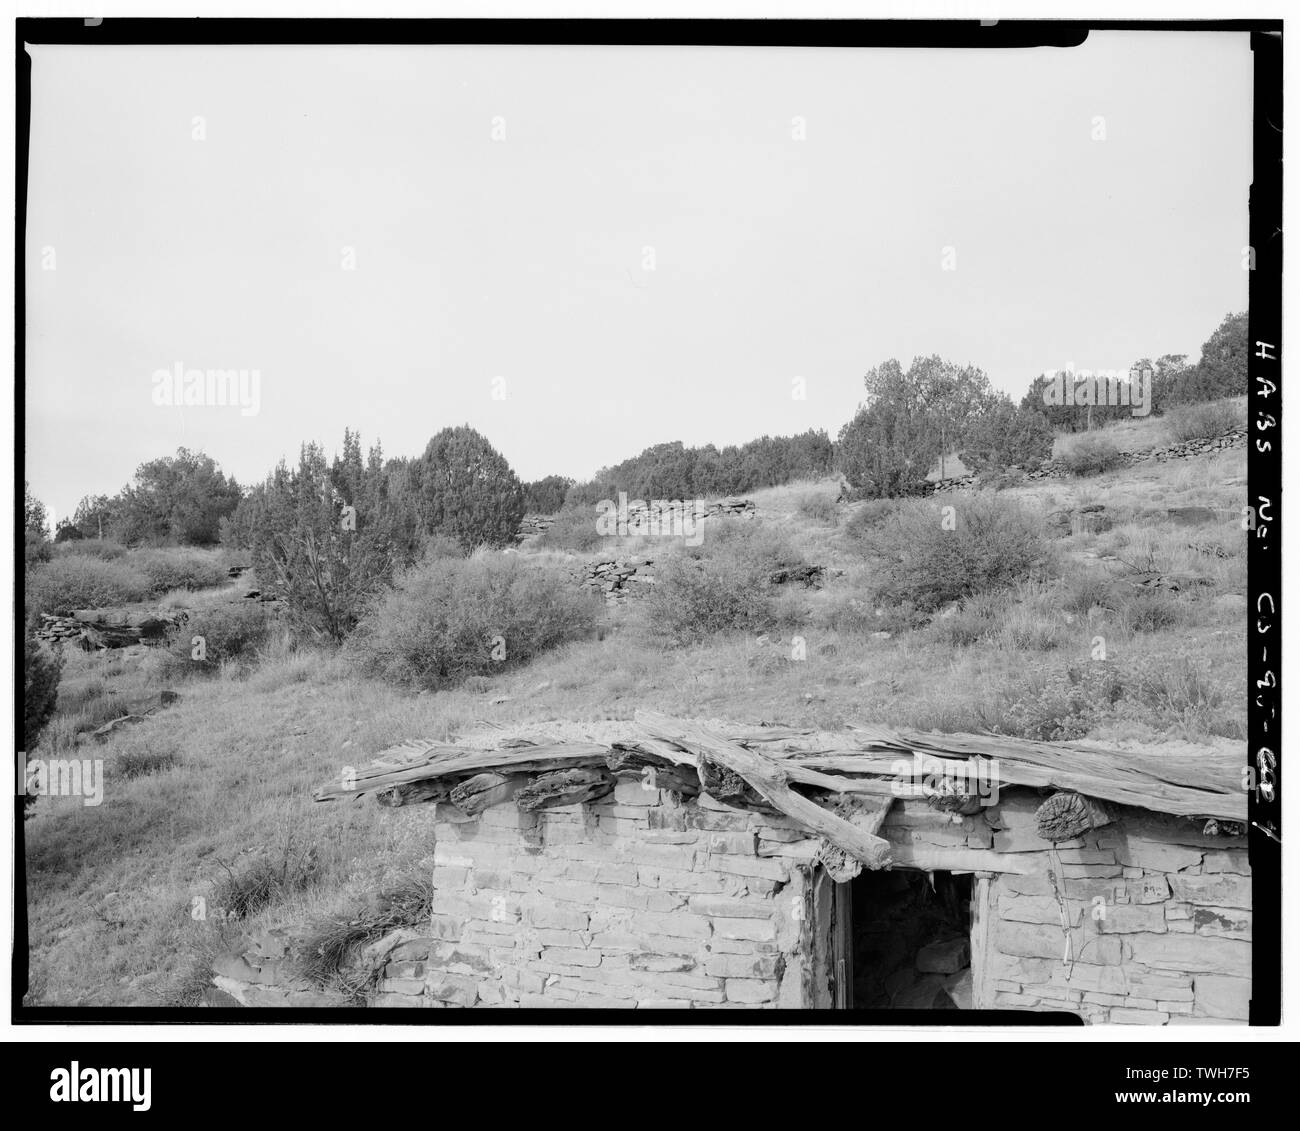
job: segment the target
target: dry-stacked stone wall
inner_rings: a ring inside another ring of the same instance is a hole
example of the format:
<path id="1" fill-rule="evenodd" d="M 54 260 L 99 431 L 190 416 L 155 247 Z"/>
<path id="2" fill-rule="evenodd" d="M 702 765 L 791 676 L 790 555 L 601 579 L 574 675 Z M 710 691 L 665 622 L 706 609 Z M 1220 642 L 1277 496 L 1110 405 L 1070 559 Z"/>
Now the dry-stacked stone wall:
<path id="1" fill-rule="evenodd" d="M 1142 451 L 1120 453 L 1122 465 L 1127 466 L 1214 454 L 1221 451 L 1246 446 L 1248 432 L 1244 428 L 1234 430 L 1216 438 L 1197 438 L 1162 448 Z M 1035 470 L 1026 470 L 1014 464 L 1008 471 L 1019 472 L 1028 480 L 1065 477 L 1072 474 L 1061 460 L 1046 460 Z M 926 494 L 976 485 L 979 476 L 971 474 L 965 476 L 939 480 L 926 485 Z"/>

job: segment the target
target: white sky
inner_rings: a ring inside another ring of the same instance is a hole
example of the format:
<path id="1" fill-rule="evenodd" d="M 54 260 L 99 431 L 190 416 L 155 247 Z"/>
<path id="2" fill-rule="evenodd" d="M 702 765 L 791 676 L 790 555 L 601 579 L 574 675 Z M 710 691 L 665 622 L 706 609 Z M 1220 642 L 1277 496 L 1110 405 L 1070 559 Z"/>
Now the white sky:
<path id="1" fill-rule="evenodd" d="M 393 454 L 417 454 L 440 427 L 467 422 L 485 433 L 526 480 L 554 472 L 581 477 L 662 440 L 726 443 L 823 426 L 833 437 L 861 400 L 863 372 L 887 358 L 933 353 L 981 367 L 1017 400 L 1035 373 L 1060 367 L 1123 368 L 1142 355 L 1197 351 L 1225 313 L 1246 308 L 1251 56 L 1244 33 L 1095 33 L 1081 49 L 990 52 L 681 48 L 34 48 L 28 240 L 27 460 L 32 490 L 64 518 L 83 494 L 117 492 L 141 462 L 184 446 L 205 450 L 246 484 L 312 438 L 337 451 L 346 425 Z M 151 374 L 181 361 L 187 368 L 258 368 L 261 413 L 247 418 L 236 407 L 156 407 Z M 940 269 L 944 247 L 956 248 L 957 271 Z M 793 377 L 806 379 L 807 400 L 791 399 Z M 791 140 L 794 117 L 806 120 L 807 141 Z M 493 117 L 505 118 L 505 141 L 492 141 Z M 1091 140 L 1096 116 L 1105 117 L 1106 141 Z M 42 270 L 42 248 L 55 249 L 56 270 Z M 342 270 L 344 247 L 355 248 L 356 271 Z M 206 141 L 192 140 L 193 118 L 205 119 Z M 656 270 L 643 271 L 643 247 L 654 247 Z M 496 376 L 506 378 L 506 399 L 492 399 Z"/>

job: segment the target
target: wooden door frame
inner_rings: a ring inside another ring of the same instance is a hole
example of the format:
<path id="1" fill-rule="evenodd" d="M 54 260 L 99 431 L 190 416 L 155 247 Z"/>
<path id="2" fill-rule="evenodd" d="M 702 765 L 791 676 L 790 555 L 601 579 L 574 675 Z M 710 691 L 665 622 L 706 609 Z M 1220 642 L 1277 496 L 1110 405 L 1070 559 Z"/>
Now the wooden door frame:
<path id="1" fill-rule="evenodd" d="M 812 885 L 814 957 L 813 1007 L 840 1010 L 854 1009 L 853 926 L 852 882 L 834 883 L 825 868 L 815 868 Z M 972 1010 L 991 1008 L 992 986 L 987 976 L 990 947 L 989 936 L 993 923 L 993 872 L 971 873 L 971 911 L 969 925 L 970 964 L 972 975 Z"/>

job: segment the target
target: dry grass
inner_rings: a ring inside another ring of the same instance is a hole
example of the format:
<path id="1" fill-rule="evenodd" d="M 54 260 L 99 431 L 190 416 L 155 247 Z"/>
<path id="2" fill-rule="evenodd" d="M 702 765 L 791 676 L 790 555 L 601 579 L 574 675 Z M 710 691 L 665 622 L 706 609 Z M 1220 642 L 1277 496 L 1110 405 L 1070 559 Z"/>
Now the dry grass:
<path id="1" fill-rule="evenodd" d="M 1179 438 L 1171 427 L 1170 415 L 1153 415 L 1137 417 L 1108 424 L 1095 431 L 1107 438 L 1120 452 L 1139 452 L 1169 446 L 1177 442 Z M 1206 402 L 1195 407 L 1216 410 L 1226 426 L 1229 421 L 1245 421 L 1245 397 L 1237 397 L 1214 402 Z M 1052 457 L 1058 459 L 1074 439 L 1072 434 L 1058 434 L 1054 442 Z"/>
<path id="2" fill-rule="evenodd" d="M 426 806 L 381 810 L 370 798 L 349 804 L 312 802 L 314 788 L 397 742 L 415 737 L 491 744 L 515 732 L 602 736 L 646 706 L 697 718 L 835 727 L 872 722 L 925 730 L 1066 733 L 1109 745 L 1219 746 L 1243 741 L 1245 686 L 1244 540 L 1238 518 L 1245 496 L 1243 452 L 1111 473 L 1086 481 L 1044 481 L 1004 492 L 1042 513 L 1088 499 L 1116 512 L 1118 523 L 1102 534 L 1071 534 L 1055 541 L 1055 574 L 995 595 L 975 595 L 947 616 L 913 630 L 863 597 L 873 580 L 845 531 L 799 516 L 808 483 L 755 493 L 764 516 L 809 560 L 844 570 L 822 588 L 781 595 L 776 626 L 764 635 L 725 632 L 691 645 L 668 645 L 652 632 L 641 601 L 611 616 L 604 637 L 567 643 L 521 667 L 422 695 L 361 676 L 335 653 L 297 650 L 279 639 L 251 670 L 230 669 L 182 684 L 182 701 L 93 750 L 107 762 L 104 803 L 87 808 L 74 799 L 44 799 L 25 828 L 34 1003 L 94 1005 L 193 1003 L 210 956 L 246 929 L 350 920 L 369 893 L 392 890 L 432 865 L 432 814 Z M 71 653 L 59 711 L 42 746 L 63 750 L 110 696 L 156 693 L 158 677 L 147 662 Z M 310 883 L 279 883 L 239 921 L 219 916 L 227 874 L 244 875 L 288 845 L 311 856 Z M 1162 625 L 1137 615 L 1130 563 L 1138 560 L 1209 582 L 1152 598 L 1174 612 Z M 1163 511 L 1188 504 L 1220 507 L 1223 515 L 1200 526 L 1175 526 Z M 120 771 L 120 756 L 174 758 L 171 767 L 133 778 Z M 674 552 L 662 539 L 646 556 Z M 1219 545 L 1226 557 L 1189 547 Z M 198 896 L 210 914 L 193 916 Z M 1107 658 L 1094 659 L 1099 636 Z"/>

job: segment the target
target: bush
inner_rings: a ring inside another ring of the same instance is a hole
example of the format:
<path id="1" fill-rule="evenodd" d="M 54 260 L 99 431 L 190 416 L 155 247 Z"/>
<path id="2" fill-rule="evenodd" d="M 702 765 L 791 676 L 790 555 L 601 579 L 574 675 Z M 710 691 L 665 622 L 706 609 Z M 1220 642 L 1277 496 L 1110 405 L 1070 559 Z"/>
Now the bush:
<path id="1" fill-rule="evenodd" d="M 149 580 L 143 573 L 124 561 L 106 561 L 93 557 L 73 555 L 56 559 L 35 569 L 30 576 L 30 598 L 33 608 L 41 612 L 66 615 L 78 609 L 99 608 L 128 604 L 144 600 L 150 592 Z"/>
<path id="2" fill-rule="evenodd" d="M 1041 573 L 1048 559 L 1041 519 L 1010 500 L 992 495 L 971 495 L 953 503 L 955 528 L 948 530 L 943 508 L 934 503 L 915 501 L 903 505 L 859 540 L 875 571 L 877 599 L 887 602 L 911 605 L 922 611 L 933 611 L 941 605 L 982 592 L 1001 589 Z"/>
<path id="3" fill-rule="evenodd" d="M 127 552 L 126 547 L 112 539 L 87 538 L 78 540 L 70 540 L 57 543 L 55 549 L 55 557 L 91 557 L 103 560 L 114 560 L 121 557 Z"/>
<path id="4" fill-rule="evenodd" d="M 710 520 L 701 546 L 683 548 L 660 565 L 647 604 L 647 613 L 655 630 L 680 643 L 696 641 L 723 631 L 761 631 L 774 627 L 780 619 L 772 577 L 775 572 L 807 565 L 802 557 L 779 532 L 750 520 Z"/>
<path id="5" fill-rule="evenodd" d="M 434 888 L 428 881 L 417 876 L 404 879 L 394 888 L 351 909 L 349 913 L 336 916 L 316 925 L 303 948 L 305 956 L 303 972 L 308 979 L 320 986 L 337 985 L 354 1000 L 363 1000 L 383 972 L 382 963 L 367 970 L 350 971 L 359 950 L 366 944 L 403 927 L 416 928 L 428 922 L 433 906 Z"/>
<path id="6" fill-rule="evenodd" d="M 23 750 L 30 755 L 36 746 L 42 732 L 55 712 L 62 667 L 62 656 L 40 645 L 32 634 L 29 627 L 24 639 Z M 30 806 L 35 800 L 35 795 L 25 795 L 24 806 Z"/>
<path id="7" fill-rule="evenodd" d="M 274 623 L 265 605 L 254 600 L 214 607 L 192 615 L 182 630 L 175 634 L 168 649 L 172 662 L 168 667 L 173 671 L 214 671 L 223 664 L 249 657 L 267 641 Z M 203 659 L 194 658 L 194 637 L 201 637 L 203 642 Z"/>
<path id="8" fill-rule="evenodd" d="M 178 754 L 173 750 L 158 751 L 146 748 L 126 748 L 119 751 L 114 762 L 115 771 L 126 779 L 131 779 L 155 774 L 174 767 L 178 761 Z"/>
<path id="9" fill-rule="evenodd" d="M 399 683 L 433 689 L 455 683 L 473 674 L 490 674 L 525 664 L 535 656 L 568 641 L 592 634 L 601 611 L 598 599 L 580 591 L 569 573 L 553 566 L 529 563 L 516 555 L 480 553 L 471 558 L 429 558 L 400 575 L 392 590 L 380 596 L 361 620 L 349 645 L 366 672 Z"/>
<path id="10" fill-rule="evenodd" d="M 1198 439 L 1216 439 L 1231 431 L 1245 426 L 1245 416 L 1242 408 L 1236 401 L 1223 401 L 1177 407 L 1166 416 L 1166 425 L 1173 442 L 1178 443 Z"/>
<path id="11" fill-rule="evenodd" d="M 1008 611 L 1008 602 L 1005 593 L 977 593 L 963 600 L 960 605 L 933 619 L 928 628 L 928 635 L 937 642 L 954 647 L 966 647 L 996 636 L 1000 630 Z"/>
<path id="12" fill-rule="evenodd" d="M 1068 741 L 1083 738 L 1122 697 L 1122 677 L 1115 665 L 1104 661 L 1093 661 L 1082 665 L 1054 672 L 1044 679 L 1037 680 L 1032 689 L 1014 701 L 1004 714 L 1003 730 L 1010 735 L 1043 741 Z"/>
<path id="13" fill-rule="evenodd" d="M 443 558 L 463 558 L 467 556 L 464 549 L 457 540 L 447 535 L 435 533 L 426 537 L 421 545 L 420 557 L 427 561 Z"/>
<path id="14" fill-rule="evenodd" d="M 825 493 L 817 492 L 809 492 L 802 495 L 798 502 L 798 511 L 803 517 L 833 525 L 838 522 L 838 509 L 834 499 Z"/>
<path id="15" fill-rule="evenodd" d="M 428 529 L 442 532 L 458 540 L 467 550 L 484 545 L 497 548 L 512 544 L 525 511 L 524 488 L 504 457 L 478 432 L 467 426 L 441 429 L 429 442 L 418 464 L 423 515 Z"/>
<path id="16" fill-rule="evenodd" d="M 597 528 L 597 513 L 594 507 L 576 506 L 561 510 L 550 527 L 539 536 L 535 542 L 537 546 L 581 553 L 596 549 L 605 542 Z"/>
<path id="17" fill-rule="evenodd" d="M 304 851 L 296 847 L 290 836 L 276 849 L 260 853 L 242 868 L 237 871 L 223 864 L 227 876 L 214 887 L 210 903 L 227 917 L 243 920 L 288 897 L 305 891 L 320 879 L 320 872 L 316 849 L 311 847 Z"/>
<path id="18" fill-rule="evenodd" d="M 1118 603 L 1118 614 L 1133 632 L 1151 632 L 1176 625 L 1182 617 L 1182 609 L 1177 598 L 1166 590 L 1155 588 L 1136 588 Z"/>
<path id="19" fill-rule="evenodd" d="M 851 538 L 857 539 L 876 531 L 892 516 L 896 513 L 900 505 L 899 500 L 889 499 L 873 499 L 855 506 L 845 527 L 846 531 Z"/>
<path id="20" fill-rule="evenodd" d="M 147 577 L 151 592 L 157 596 L 176 589 L 199 590 L 224 584 L 227 579 L 227 571 L 216 553 L 176 548 L 135 551 L 128 560 Z"/>
<path id="21" fill-rule="evenodd" d="M 1096 433 L 1083 433 L 1070 441 L 1059 460 L 1071 474 L 1079 476 L 1098 474 L 1119 466 L 1123 461 L 1123 457 L 1112 441 Z"/>
<path id="22" fill-rule="evenodd" d="M 1246 725 L 1244 699 L 1240 694 L 1227 694 L 1224 688 L 1216 684 L 1204 665 L 1185 656 L 1176 656 L 1153 663 L 1134 665 L 1126 682 L 1128 706 L 1122 713 L 1133 718 L 1135 707 L 1149 712 L 1156 726 L 1181 725 L 1194 732 L 1210 733 L 1245 741 Z"/>
<path id="23" fill-rule="evenodd" d="M 230 546 L 223 546 L 220 551 L 218 559 L 222 568 L 226 570 L 235 567 L 251 568 L 253 563 L 251 550 Z"/>
<path id="24" fill-rule="evenodd" d="M 1084 566 L 1075 568 L 1063 579 L 1062 592 L 1062 608 L 1070 613 L 1086 617 L 1092 608 L 1114 609 L 1116 602 L 1117 579 L 1105 569 Z"/>

